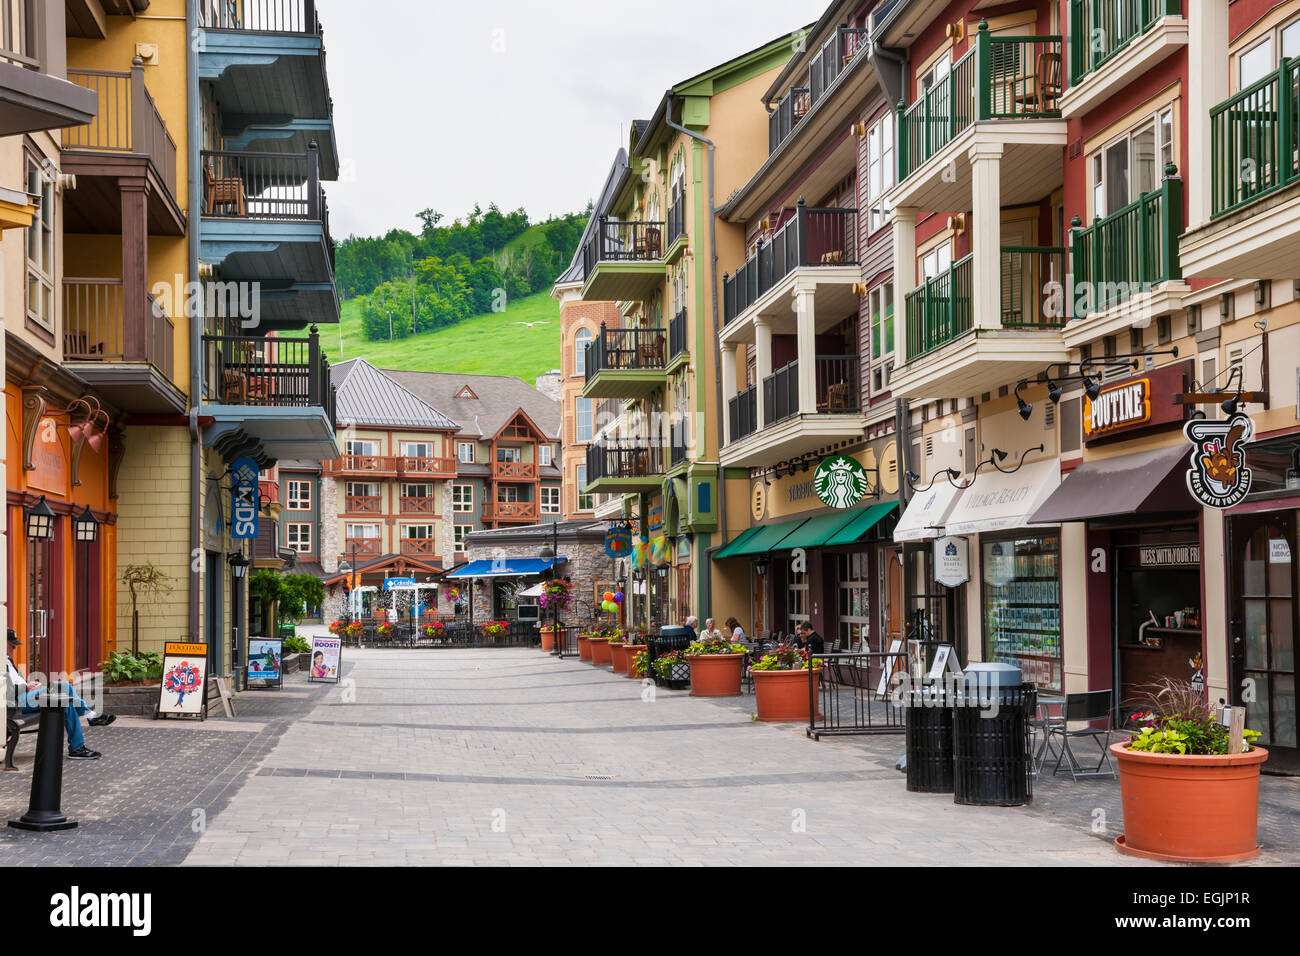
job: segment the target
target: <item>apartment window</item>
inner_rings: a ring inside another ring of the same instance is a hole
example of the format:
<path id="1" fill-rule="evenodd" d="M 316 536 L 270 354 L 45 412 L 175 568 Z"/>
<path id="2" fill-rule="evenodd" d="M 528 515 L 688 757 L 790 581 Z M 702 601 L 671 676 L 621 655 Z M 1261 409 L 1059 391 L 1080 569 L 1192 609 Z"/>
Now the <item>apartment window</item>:
<path id="1" fill-rule="evenodd" d="M 548 445 L 538 445 L 539 465 L 544 466 L 548 466 L 552 465 L 552 455 L 553 451 L 552 446 Z"/>
<path id="2" fill-rule="evenodd" d="M 286 523 L 286 547 L 298 553 L 310 553 L 312 549 L 312 523 Z"/>
<path id="3" fill-rule="evenodd" d="M 557 486 L 543 486 L 540 490 L 540 509 L 542 514 L 549 514 L 558 515 L 561 510 L 560 502 L 561 498 L 561 489 Z"/>
<path id="4" fill-rule="evenodd" d="M 378 483 L 362 482 L 350 482 L 346 482 L 346 495 L 349 497 L 378 497 L 380 494 L 380 489 Z"/>
<path id="5" fill-rule="evenodd" d="M 894 114 L 888 110 L 868 131 L 868 150 L 867 191 L 870 214 L 869 229 L 874 232 L 887 224 L 887 211 L 882 197 L 894 184 L 895 171 L 894 150 Z"/>
<path id="6" fill-rule="evenodd" d="M 379 441 L 375 440 L 348 440 L 345 444 L 345 450 L 347 455 L 367 456 L 377 456 L 381 454 L 380 445 Z"/>
<path id="7" fill-rule="evenodd" d="M 54 262 L 55 222 L 54 184 L 37 162 L 28 157 L 28 193 L 37 196 L 38 209 L 27 232 L 27 314 L 30 319 L 52 333 L 55 327 Z"/>
<path id="8" fill-rule="evenodd" d="M 431 524 L 408 524 L 402 526 L 402 538 L 409 540 L 428 540 L 435 538 L 435 526 Z"/>
<path id="9" fill-rule="evenodd" d="M 947 271 L 951 265 L 951 241 L 944 241 L 925 253 L 920 260 L 922 279 L 931 279 Z"/>
<path id="10" fill-rule="evenodd" d="M 407 498 L 431 498 L 433 495 L 433 485 L 429 483 L 403 483 L 401 486 L 401 496 Z"/>
<path id="11" fill-rule="evenodd" d="M 499 446 L 497 449 L 497 462 L 520 462 L 522 459 L 522 453 L 520 448 L 515 446 Z"/>
<path id="12" fill-rule="evenodd" d="M 580 327 L 574 335 L 574 375 L 586 375 L 586 352 L 593 339 L 593 333 L 588 329 Z"/>
<path id="13" fill-rule="evenodd" d="M 452 499 L 453 513 L 472 513 L 475 509 L 475 501 L 474 486 L 470 484 L 452 484 Z"/>
<path id="14" fill-rule="evenodd" d="M 288 480 L 287 485 L 287 509 L 300 511 L 310 510 L 312 506 L 312 482 L 303 480 Z"/>
<path id="15" fill-rule="evenodd" d="M 575 431 L 575 442 L 587 442 L 592 439 L 593 427 L 593 403 L 591 399 L 578 397 L 576 401 Z"/>
<path id="16" fill-rule="evenodd" d="M 379 524 L 357 524 L 349 523 L 345 526 L 346 538 L 350 539 L 369 540 L 376 540 L 380 538 L 380 528 Z"/>
<path id="17" fill-rule="evenodd" d="M 1278 68 L 1280 61 L 1277 55 L 1278 50 L 1283 58 L 1300 57 L 1300 20 L 1293 20 L 1279 28 L 1271 31 L 1237 56 L 1237 91 L 1241 90 L 1257 82 Z"/>
<path id="18" fill-rule="evenodd" d="M 920 87 L 923 91 L 928 90 L 947 77 L 950 71 L 949 53 L 944 53 L 931 64 L 918 78 Z"/>
<path id="19" fill-rule="evenodd" d="M 497 496 L 496 501 L 501 502 L 514 503 L 520 501 L 519 492 L 519 488 L 514 485 L 500 485 L 497 490 Z"/>
<path id="20" fill-rule="evenodd" d="M 408 442 L 404 441 L 400 443 L 401 456 L 408 458 L 430 458 L 435 457 L 433 443 L 429 442 Z"/>
<path id="21" fill-rule="evenodd" d="M 872 392 L 877 393 L 888 389 L 892 371 L 895 336 L 894 313 L 894 288 L 891 280 L 872 289 L 868 296 L 871 324 Z"/>
<path id="22" fill-rule="evenodd" d="M 457 452 L 458 460 L 462 463 L 474 463 L 475 459 L 475 447 L 473 442 L 457 442 Z"/>
<path id="23" fill-rule="evenodd" d="M 587 485 L 587 468 L 586 464 L 578 464 L 575 470 L 575 484 L 578 490 L 577 503 L 578 510 L 583 511 L 588 511 L 594 509 L 594 496 L 591 494 L 585 494 L 580 490 Z"/>
<path id="24" fill-rule="evenodd" d="M 454 551 L 457 554 L 463 554 L 465 551 L 464 537 L 473 531 L 473 525 L 469 524 L 455 524 L 453 527 Z"/>
<path id="25" fill-rule="evenodd" d="M 1093 154 L 1091 163 L 1093 215 L 1100 218 L 1113 214 L 1141 196 L 1158 188 L 1163 174 L 1163 166 L 1174 159 L 1173 109 L 1172 105 L 1149 117 L 1117 139 Z"/>

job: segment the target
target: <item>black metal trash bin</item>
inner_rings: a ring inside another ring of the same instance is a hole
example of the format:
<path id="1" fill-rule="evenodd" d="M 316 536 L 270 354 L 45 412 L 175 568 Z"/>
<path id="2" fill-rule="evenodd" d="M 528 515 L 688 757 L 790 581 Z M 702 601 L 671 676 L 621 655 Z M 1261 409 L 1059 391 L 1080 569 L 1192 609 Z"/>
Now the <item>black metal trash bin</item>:
<path id="1" fill-rule="evenodd" d="M 912 792 L 935 793 L 952 793 L 954 786 L 953 716 L 951 695 L 948 688 L 941 684 L 929 684 L 919 687 L 909 687 L 902 692 L 902 702 L 905 712 L 906 789 Z"/>
<path id="2" fill-rule="evenodd" d="M 954 802 L 962 805 L 1017 806 L 1032 802 L 1032 764 L 1030 726 L 1036 707 L 1036 684 L 1022 683 L 1015 686 L 967 686 L 965 693 L 958 696 L 953 711 Z"/>
<path id="3" fill-rule="evenodd" d="M 679 650 L 685 650 L 691 642 L 691 630 L 683 626 L 669 625 L 660 628 L 659 635 L 647 640 L 647 650 L 648 662 L 652 665 L 654 661 L 660 657 Z M 648 676 L 652 677 L 657 685 L 675 689 L 683 689 L 689 686 L 690 676 L 689 663 L 684 662 L 674 667 L 668 678 L 661 678 L 652 666 Z"/>

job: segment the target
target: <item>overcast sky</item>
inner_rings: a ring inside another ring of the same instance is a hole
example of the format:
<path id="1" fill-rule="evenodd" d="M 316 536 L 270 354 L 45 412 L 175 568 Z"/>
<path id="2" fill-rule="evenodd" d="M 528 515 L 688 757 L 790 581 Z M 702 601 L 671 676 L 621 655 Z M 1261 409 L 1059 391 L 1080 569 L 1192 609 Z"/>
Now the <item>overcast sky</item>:
<path id="1" fill-rule="evenodd" d="M 334 237 L 381 234 L 394 227 L 417 230 L 416 212 L 429 206 L 452 218 L 494 200 L 504 211 L 523 206 L 534 220 L 583 208 L 600 187 L 632 118 L 648 118 L 669 86 L 816 20 L 828 0 L 514 0 L 316 0 L 325 33 L 327 63 L 342 170 L 341 182 L 327 184 Z"/>

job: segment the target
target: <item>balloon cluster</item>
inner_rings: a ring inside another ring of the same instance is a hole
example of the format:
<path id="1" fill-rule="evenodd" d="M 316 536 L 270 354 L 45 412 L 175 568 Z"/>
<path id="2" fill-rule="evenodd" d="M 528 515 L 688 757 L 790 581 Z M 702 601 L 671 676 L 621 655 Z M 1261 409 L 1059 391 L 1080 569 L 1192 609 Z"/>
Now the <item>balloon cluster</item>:
<path id="1" fill-rule="evenodd" d="M 607 612 L 613 614 L 617 613 L 621 604 L 625 598 L 624 592 L 620 591 L 614 592 L 606 591 L 603 595 L 602 609 Z"/>

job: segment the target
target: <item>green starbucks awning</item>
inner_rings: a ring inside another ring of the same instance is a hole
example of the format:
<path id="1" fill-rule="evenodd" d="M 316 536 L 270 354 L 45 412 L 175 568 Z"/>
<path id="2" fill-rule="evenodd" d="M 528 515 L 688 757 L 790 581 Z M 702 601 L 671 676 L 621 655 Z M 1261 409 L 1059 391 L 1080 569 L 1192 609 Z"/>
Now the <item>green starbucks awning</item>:
<path id="1" fill-rule="evenodd" d="M 740 553 L 740 549 L 746 541 L 756 535 L 761 529 L 761 527 L 750 527 L 714 554 L 714 558 L 717 559 L 736 556 Z"/>
<path id="2" fill-rule="evenodd" d="M 775 550 L 788 550 L 792 545 L 787 544 L 784 539 L 804 524 L 806 519 L 797 519 L 789 521 L 781 522 L 749 529 L 754 533 L 732 542 L 726 550 L 726 554 L 719 554 L 714 557 L 733 557 L 760 554 Z"/>
<path id="3" fill-rule="evenodd" d="M 895 512 L 899 505 L 897 501 L 885 501 L 876 503 L 865 508 L 853 510 L 852 519 L 821 543 L 828 546 L 854 543 L 860 540 L 883 519 Z"/>
<path id="4" fill-rule="evenodd" d="M 789 533 L 780 543 L 781 549 L 817 547 L 825 543 L 832 536 L 856 518 L 858 513 L 856 510 L 843 510 L 810 518 L 797 528 Z"/>

